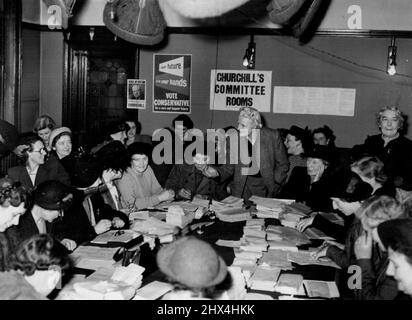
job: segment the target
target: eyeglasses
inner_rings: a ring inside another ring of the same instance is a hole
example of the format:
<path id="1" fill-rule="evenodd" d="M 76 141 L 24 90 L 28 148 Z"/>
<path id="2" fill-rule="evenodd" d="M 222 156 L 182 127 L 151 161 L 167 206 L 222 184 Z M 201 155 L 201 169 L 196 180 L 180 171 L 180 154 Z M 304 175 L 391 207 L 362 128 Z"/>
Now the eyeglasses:
<path id="1" fill-rule="evenodd" d="M 43 152 L 47 153 L 47 149 L 44 147 L 38 150 L 34 150 L 31 152 L 37 152 L 42 153 Z"/>

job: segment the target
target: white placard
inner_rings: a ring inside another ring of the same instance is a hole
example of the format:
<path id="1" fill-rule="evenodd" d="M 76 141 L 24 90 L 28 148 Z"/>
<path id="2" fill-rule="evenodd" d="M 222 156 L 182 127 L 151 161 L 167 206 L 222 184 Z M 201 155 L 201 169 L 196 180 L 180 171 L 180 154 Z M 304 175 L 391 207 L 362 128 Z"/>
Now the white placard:
<path id="1" fill-rule="evenodd" d="M 303 87 L 274 86 L 273 107 L 273 113 L 305 114 L 328 115 L 343 116 L 354 116 L 356 89 L 344 88 Z"/>
<path id="2" fill-rule="evenodd" d="M 241 70 L 217 70 L 211 70 L 210 85 L 210 109 L 213 110 L 238 111 L 243 106 L 253 107 L 262 112 L 270 112 L 271 87 L 272 71 Z"/>

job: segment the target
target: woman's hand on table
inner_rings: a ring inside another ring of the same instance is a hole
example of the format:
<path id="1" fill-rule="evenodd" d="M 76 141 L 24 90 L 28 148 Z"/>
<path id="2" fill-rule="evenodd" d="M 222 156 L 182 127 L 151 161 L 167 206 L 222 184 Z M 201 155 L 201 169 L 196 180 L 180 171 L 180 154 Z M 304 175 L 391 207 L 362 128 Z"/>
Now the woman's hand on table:
<path id="1" fill-rule="evenodd" d="M 173 200 L 175 193 L 172 189 L 169 189 L 164 191 L 158 195 L 159 201 L 161 202 L 169 200 Z"/>
<path id="2" fill-rule="evenodd" d="M 191 192 L 187 189 L 183 188 L 179 190 L 178 195 L 183 198 L 186 199 L 190 199 L 191 197 Z"/>
<path id="3" fill-rule="evenodd" d="M 77 243 L 74 241 L 70 239 L 64 238 L 66 239 L 61 240 L 61 244 L 65 246 L 69 251 L 73 251 L 77 246 Z"/>
<path id="4" fill-rule="evenodd" d="M 314 259 L 318 260 L 323 257 L 326 257 L 327 251 L 329 247 L 329 245 L 325 243 L 324 243 L 315 251 L 311 253 L 311 255 Z"/>
<path id="5" fill-rule="evenodd" d="M 112 220 L 112 226 L 117 229 L 123 228 L 125 224 L 125 222 L 121 219 L 118 217 L 114 217 Z"/>
<path id="6" fill-rule="evenodd" d="M 301 219 L 297 224 L 296 227 L 298 231 L 302 232 L 307 228 L 312 225 L 313 221 L 315 217 L 315 215 L 309 217 Z"/>
<path id="7" fill-rule="evenodd" d="M 365 233 L 358 237 L 355 242 L 354 246 L 354 250 L 356 258 L 359 259 L 371 259 L 372 255 L 372 237 L 370 233 L 369 232 L 365 232 Z"/>
<path id="8" fill-rule="evenodd" d="M 101 234 L 109 230 L 112 226 L 112 221 L 105 219 L 103 219 L 99 221 L 94 227 L 96 234 Z"/>

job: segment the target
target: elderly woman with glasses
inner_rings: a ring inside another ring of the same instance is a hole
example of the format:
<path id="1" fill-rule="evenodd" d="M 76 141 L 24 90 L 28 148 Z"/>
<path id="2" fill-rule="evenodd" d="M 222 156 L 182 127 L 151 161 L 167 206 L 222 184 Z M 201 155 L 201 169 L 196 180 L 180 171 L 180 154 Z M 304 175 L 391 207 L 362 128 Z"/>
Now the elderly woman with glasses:
<path id="1" fill-rule="evenodd" d="M 47 151 L 41 138 L 35 135 L 31 134 L 22 138 L 19 144 L 20 154 L 20 160 L 22 165 L 9 168 L 7 172 L 8 177 L 15 181 L 19 181 L 26 190 L 31 190 L 40 183 L 47 180 L 55 180 L 60 181 L 66 185 L 70 185 L 70 179 L 64 168 L 56 158 L 46 159 Z"/>

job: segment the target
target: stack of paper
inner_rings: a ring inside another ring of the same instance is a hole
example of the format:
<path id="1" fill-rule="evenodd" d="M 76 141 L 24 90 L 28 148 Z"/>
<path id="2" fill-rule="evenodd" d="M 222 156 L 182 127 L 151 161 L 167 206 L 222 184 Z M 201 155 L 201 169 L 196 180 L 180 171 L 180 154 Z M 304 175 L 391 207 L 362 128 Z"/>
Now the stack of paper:
<path id="1" fill-rule="evenodd" d="M 256 228 L 260 230 L 264 230 L 263 229 L 265 225 L 265 220 L 263 219 L 249 219 L 251 220 L 247 220 L 246 223 L 245 227 L 250 228 Z"/>
<path id="2" fill-rule="evenodd" d="M 286 240 L 268 240 L 269 248 L 269 250 L 275 250 L 294 251 L 298 251 L 296 244 Z"/>
<path id="3" fill-rule="evenodd" d="M 193 221 L 195 214 L 195 212 L 189 212 L 184 210 L 181 206 L 178 205 L 168 206 L 168 211 L 166 214 L 166 223 L 177 226 L 181 228 L 183 228 Z"/>
<path id="4" fill-rule="evenodd" d="M 275 289 L 275 291 L 283 294 L 290 295 L 298 295 L 299 293 L 299 289 L 301 288 L 303 280 L 303 276 L 299 274 L 294 274 L 284 273 L 282 274 L 281 274 L 277 282 Z"/>
<path id="5" fill-rule="evenodd" d="M 290 204 L 289 203 L 286 207 L 285 205 L 285 213 L 291 213 L 302 216 L 302 217 L 306 216 L 310 213 L 312 212 L 311 208 L 302 203 L 294 202 Z"/>
<path id="6" fill-rule="evenodd" d="M 244 200 L 241 198 L 236 197 L 232 196 L 230 196 L 219 202 L 220 201 L 217 201 L 213 200 L 210 209 L 216 212 L 217 213 L 221 213 L 231 209 L 242 209 L 244 204 Z"/>
<path id="7" fill-rule="evenodd" d="M 266 239 L 266 231 L 262 230 L 259 230 L 255 228 L 249 228 L 246 226 L 243 231 L 244 237 L 249 238 L 249 237 L 253 237 L 261 239 Z"/>
<path id="8" fill-rule="evenodd" d="M 221 211 L 216 211 L 216 217 L 222 221 L 229 222 L 236 222 L 243 221 L 251 219 L 251 215 L 249 211 L 241 208 L 229 208 L 231 209 L 219 210 Z"/>
<path id="9" fill-rule="evenodd" d="M 257 266 L 256 270 L 250 279 L 250 288 L 254 290 L 271 291 L 275 291 L 275 287 L 281 270 L 278 268 L 274 268 L 261 266 Z"/>
<path id="10" fill-rule="evenodd" d="M 72 253 L 70 255 L 74 262 L 76 267 L 81 268 L 95 270 L 99 268 L 108 268 L 112 267 L 115 262 L 113 259 L 113 256 L 119 248 L 111 248 L 91 246 L 80 246 Z"/>
<path id="11" fill-rule="evenodd" d="M 174 286 L 172 284 L 158 281 L 154 281 L 136 291 L 136 294 L 133 300 L 154 300 L 159 298 L 168 292 L 172 290 L 173 290 Z"/>
<path id="12" fill-rule="evenodd" d="M 249 267 L 254 266 L 252 267 L 256 266 L 256 263 L 258 259 L 262 256 L 262 252 L 246 251 L 240 249 L 236 249 L 234 250 L 235 256 L 235 258 L 232 264 L 232 266 L 238 266 L 242 268 L 242 269 L 247 266 Z"/>
<path id="13" fill-rule="evenodd" d="M 224 199 L 221 201 L 219 201 L 225 205 L 227 205 L 233 207 L 242 207 L 244 203 L 244 200 L 241 198 L 233 196 L 228 196 L 228 197 Z"/>
<path id="14" fill-rule="evenodd" d="M 331 281 L 325 281 L 309 280 L 305 280 L 304 279 L 303 284 L 305 287 L 308 296 L 311 297 L 331 298 L 339 298 L 340 296 L 339 291 L 337 287 L 335 282 Z"/>
<path id="15" fill-rule="evenodd" d="M 268 244 L 266 240 L 261 238 L 250 237 L 246 237 L 244 235 L 241 239 L 241 245 L 240 249 L 244 251 L 248 251 L 259 252 L 267 251 Z"/>
<path id="16" fill-rule="evenodd" d="M 275 267 L 279 268 L 283 270 L 289 270 L 293 269 L 292 263 L 288 260 L 287 256 L 287 252 L 283 250 L 270 250 L 267 252 L 263 253 L 263 255 L 259 262 L 261 265 L 269 267 Z"/>
<path id="17" fill-rule="evenodd" d="M 271 198 L 265 198 L 256 196 L 252 196 L 252 197 L 248 199 L 256 204 L 257 213 L 257 217 L 262 218 L 272 218 L 279 219 L 280 213 L 283 212 L 284 208 L 287 203 L 290 203 L 290 200 L 284 201 L 286 200 Z"/>
<path id="18" fill-rule="evenodd" d="M 284 226 L 292 228 L 296 228 L 297 224 L 300 220 L 302 217 L 302 216 L 292 213 L 286 213 L 288 214 L 283 214 L 280 218 L 280 223 Z"/>
<path id="19" fill-rule="evenodd" d="M 142 220 L 135 220 L 130 229 L 143 234 L 147 235 L 160 236 L 164 236 L 170 234 L 175 234 L 179 232 L 175 225 L 171 225 L 153 217 L 148 218 L 150 219 Z"/>

